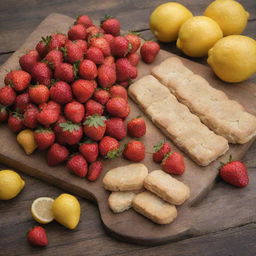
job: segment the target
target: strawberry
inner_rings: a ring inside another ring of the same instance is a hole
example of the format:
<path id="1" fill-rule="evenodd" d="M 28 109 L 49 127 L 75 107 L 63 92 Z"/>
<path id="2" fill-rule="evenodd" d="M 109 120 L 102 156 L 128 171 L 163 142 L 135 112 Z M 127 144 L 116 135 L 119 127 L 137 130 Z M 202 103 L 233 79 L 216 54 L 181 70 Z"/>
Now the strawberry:
<path id="1" fill-rule="evenodd" d="M 16 94 L 15 92 L 10 86 L 6 85 L 0 89 L 0 104 L 1 104 L 5 106 L 10 106 L 14 104 L 16 98 Z"/>
<path id="2" fill-rule="evenodd" d="M 104 33 L 103 29 L 102 29 L 95 25 L 93 25 L 91 26 L 87 28 L 86 27 L 87 34 L 87 38 L 86 38 L 90 44 L 91 37 L 92 38 L 96 36 L 100 36 L 98 35 L 104 34 Z"/>
<path id="3" fill-rule="evenodd" d="M 76 40 L 74 41 L 73 42 L 73 43 L 80 47 L 85 55 L 86 51 L 87 53 L 87 42 L 84 40 Z"/>
<path id="4" fill-rule="evenodd" d="M 78 71 L 81 78 L 88 80 L 92 80 L 96 78 L 97 76 L 97 67 L 94 62 L 90 61 L 92 60 L 85 59 L 79 64 L 79 68 Z"/>
<path id="5" fill-rule="evenodd" d="M 40 128 L 36 130 L 35 129 L 34 136 L 35 140 L 39 149 L 42 150 L 44 150 L 51 146 L 54 143 L 55 139 L 55 133 L 50 129 Z"/>
<path id="6" fill-rule="evenodd" d="M 80 24 L 84 25 L 85 28 L 87 28 L 93 25 L 93 23 L 89 16 L 85 15 L 81 15 L 77 17 L 75 24 Z"/>
<path id="7" fill-rule="evenodd" d="M 59 49 L 64 46 L 67 41 L 67 37 L 66 35 L 61 33 L 56 33 L 58 34 L 52 34 L 50 37 L 50 39 L 47 45 L 47 48 L 48 52 L 55 49 Z"/>
<path id="8" fill-rule="evenodd" d="M 83 125 L 84 125 L 83 127 L 85 135 L 91 139 L 97 141 L 101 140 L 105 133 L 106 129 L 106 125 L 105 123 L 106 119 L 104 116 L 100 116 L 96 114 L 97 115 L 88 116 L 84 122 Z"/>
<path id="9" fill-rule="evenodd" d="M 73 101 L 64 106 L 66 107 L 64 109 L 65 116 L 67 119 L 75 123 L 80 123 L 84 117 L 85 112 L 85 108 L 84 108 L 83 104 L 80 103 L 76 101 Z"/>
<path id="10" fill-rule="evenodd" d="M 116 70 L 115 59 L 113 56 L 109 56 L 105 57 L 103 64 L 104 65 L 108 65 L 112 67 L 112 68 Z"/>
<path id="11" fill-rule="evenodd" d="M 6 85 L 11 85 L 14 89 L 16 91 L 22 91 L 26 89 L 30 83 L 31 81 L 31 75 L 25 71 L 21 70 L 12 70 L 14 71 L 10 71 L 5 77 L 4 81 Z"/>
<path id="12" fill-rule="evenodd" d="M 123 120 L 124 119 L 114 117 L 109 119 L 106 122 L 106 134 L 118 140 L 120 140 L 126 137 L 127 133 L 125 124 Z"/>
<path id="13" fill-rule="evenodd" d="M 117 117 L 124 118 L 126 118 L 128 115 L 130 111 L 130 109 L 126 100 L 122 98 L 118 97 L 114 97 L 109 100 L 106 105 L 106 109 L 110 115 Z"/>
<path id="14" fill-rule="evenodd" d="M 120 82 L 124 81 L 128 81 L 131 79 L 135 78 L 137 75 L 136 67 L 132 66 L 130 62 L 127 58 L 119 58 L 116 62 L 116 71 L 117 81 L 121 81 Z"/>
<path id="15" fill-rule="evenodd" d="M 136 33 L 132 32 L 128 34 L 125 37 L 129 42 L 131 45 L 130 53 L 134 53 L 139 49 L 141 42 L 139 35 Z"/>
<path id="16" fill-rule="evenodd" d="M 144 120 L 140 117 L 136 117 L 128 122 L 127 125 L 128 134 L 132 137 L 140 138 L 141 137 L 145 135 L 146 131 L 146 124 Z"/>
<path id="17" fill-rule="evenodd" d="M 7 110 L 6 107 L 7 106 L 0 105 L 0 123 L 2 123 L 7 120 L 9 115 Z"/>
<path id="18" fill-rule="evenodd" d="M 29 94 L 26 92 L 27 93 L 23 93 L 17 96 L 14 103 L 14 107 L 15 111 L 16 111 L 23 114 L 25 111 L 28 106 L 29 108 L 30 102 Z"/>
<path id="19" fill-rule="evenodd" d="M 104 111 L 104 110 L 103 106 L 99 103 L 91 99 L 89 100 L 85 103 L 85 114 L 86 118 L 87 116 L 96 115 L 94 114 L 102 115 Z"/>
<path id="20" fill-rule="evenodd" d="M 23 125 L 23 116 L 20 114 L 16 112 L 12 112 L 9 116 L 8 121 L 8 125 L 11 131 L 16 132 L 18 132 L 22 130 L 24 126 Z"/>
<path id="21" fill-rule="evenodd" d="M 126 100 L 127 101 L 128 101 L 127 90 L 123 87 L 119 85 L 114 85 L 116 86 L 112 86 L 110 89 L 110 94 L 111 98 L 118 97 L 120 97 Z"/>
<path id="22" fill-rule="evenodd" d="M 49 36 L 45 36 L 47 37 L 42 37 L 41 42 L 40 40 L 36 46 L 36 49 L 38 52 L 41 58 L 44 58 L 45 56 L 48 52 L 47 44 L 48 46 L 50 39 L 51 41 L 51 37 Z"/>
<path id="23" fill-rule="evenodd" d="M 169 152 L 164 158 L 162 161 L 161 165 L 163 170 L 168 173 L 170 174 L 181 175 L 184 173 L 185 169 L 185 165 L 183 156 L 180 153 L 176 152 L 172 152 L 174 153 Z"/>
<path id="24" fill-rule="evenodd" d="M 54 166 L 58 165 L 63 162 L 67 160 L 69 153 L 68 149 L 66 147 L 59 144 L 57 143 L 53 143 L 55 144 L 52 144 L 47 153 L 47 164 L 50 166 Z"/>
<path id="25" fill-rule="evenodd" d="M 46 232 L 44 228 L 40 226 L 36 226 L 34 227 L 28 231 L 27 235 L 27 239 L 29 243 L 35 246 L 38 246 L 43 247 L 48 245 L 48 240 L 46 234 Z"/>
<path id="26" fill-rule="evenodd" d="M 104 61 L 104 56 L 102 52 L 99 48 L 94 47 L 90 47 L 87 52 L 86 54 L 86 58 L 92 61 L 97 65 L 102 64 Z"/>
<path id="27" fill-rule="evenodd" d="M 91 163 L 95 161 L 96 161 L 97 158 L 99 153 L 98 144 L 95 142 L 93 142 L 89 140 L 85 142 L 81 144 L 80 144 L 79 148 L 79 152 L 81 153 L 86 160 L 87 162 Z"/>
<path id="28" fill-rule="evenodd" d="M 54 101 L 60 104 L 67 104 L 67 103 L 72 101 L 73 97 L 71 88 L 69 84 L 63 81 L 59 81 L 55 83 L 54 83 L 50 89 L 50 98 Z"/>
<path id="29" fill-rule="evenodd" d="M 94 87 L 91 81 L 87 80 L 79 79 L 74 82 L 71 87 L 72 87 L 72 91 L 74 95 L 78 102 L 83 103 L 84 103 L 89 99 L 91 98 L 94 92 Z"/>
<path id="30" fill-rule="evenodd" d="M 72 156 L 71 157 L 67 163 L 67 168 L 73 173 L 79 177 L 81 177 L 81 178 L 86 176 L 88 170 L 88 166 L 86 161 L 84 157 L 80 154 L 76 154 Z"/>
<path id="31" fill-rule="evenodd" d="M 64 123 L 68 121 L 64 118 L 66 117 L 60 116 L 59 117 L 59 118 L 55 124 L 54 126 L 54 130 L 53 128 L 56 137 L 56 141 L 61 144 L 64 145 L 65 143 L 62 136 L 61 135 L 62 128 L 60 126 L 61 123 Z"/>
<path id="32" fill-rule="evenodd" d="M 137 66 L 140 60 L 140 55 L 137 53 L 129 53 L 127 56 L 127 58 L 131 64 L 133 66 Z"/>
<path id="33" fill-rule="evenodd" d="M 116 36 L 111 44 L 111 52 L 114 57 L 125 57 L 129 52 L 131 48 L 131 45 L 127 39 L 123 36 Z"/>
<path id="34" fill-rule="evenodd" d="M 46 63 L 42 62 L 39 62 L 35 64 L 31 71 L 31 74 L 34 81 L 39 83 L 41 84 L 50 85 L 50 84 L 52 77 L 52 72 L 51 70 Z"/>
<path id="35" fill-rule="evenodd" d="M 129 80 L 130 81 L 125 81 L 119 82 L 119 85 L 125 88 L 126 88 L 130 85 L 131 81 Z"/>
<path id="36" fill-rule="evenodd" d="M 76 24 L 74 25 L 69 29 L 68 34 L 68 38 L 71 40 L 75 40 L 82 39 L 82 40 L 86 39 L 87 33 L 86 28 L 81 24 Z"/>
<path id="37" fill-rule="evenodd" d="M 94 80 L 89 80 L 92 84 L 95 90 L 97 87 L 97 82 Z"/>
<path id="38" fill-rule="evenodd" d="M 160 141 L 160 142 L 155 145 L 154 144 L 153 150 L 154 148 L 153 159 L 154 161 L 158 163 L 161 163 L 167 153 L 171 152 L 171 148 L 169 144 L 170 143 Z"/>
<path id="39" fill-rule="evenodd" d="M 104 33 L 110 34 L 116 37 L 117 36 L 120 34 L 120 22 L 118 20 L 111 16 L 106 15 L 104 19 L 101 22 L 101 28 L 106 32 Z"/>
<path id="40" fill-rule="evenodd" d="M 106 137 L 103 137 L 99 144 L 99 150 L 101 155 L 106 158 L 111 159 L 118 157 L 120 154 L 120 146 L 118 141 L 114 138 L 109 136 L 104 136 Z"/>
<path id="41" fill-rule="evenodd" d="M 20 57 L 19 62 L 20 65 L 22 69 L 28 72 L 31 72 L 32 69 L 35 64 L 40 61 L 40 57 L 39 53 L 35 50 L 32 50 L 30 51 L 24 55 Z"/>
<path id="42" fill-rule="evenodd" d="M 29 95 L 29 99 L 33 102 L 37 104 L 39 104 L 47 102 L 49 98 L 50 94 L 49 90 L 47 86 L 42 84 L 37 84 L 39 85 L 31 86 L 30 86 L 28 91 Z"/>
<path id="43" fill-rule="evenodd" d="M 127 159 L 134 162 L 139 162 L 143 160 L 144 160 L 145 156 L 145 147 L 143 143 L 139 141 L 133 140 L 132 140 L 127 143 L 129 144 L 126 144 L 123 152 L 123 156 Z"/>
<path id="44" fill-rule="evenodd" d="M 82 60 L 84 56 L 84 53 L 82 48 L 73 42 L 68 40 L 64 47 L 61 48 L 62 51 L 64 55 L 65 60 L 70 63 L 72 64 L 74 63 Z"/>
<path id="45" fill-rule="evenodd" d="M 45 105 L 41 108 L 41 112 L 37 115 L 37 119 L 39 123 L 40 123 L 46 127 L 48 128 L 49 126 L 57 121 L 59 117 L 61 109 L 60 105 L 58 103 L 51 101 L 47 102 L 49 103 L 44 103 Z"/>
<path id="46" fill-rule="evenodd" d="M 23 116 L 23 122 L 24 126 L 25 126 L 32 129 L 36 128 L 37 124 L 37 117 L 39 112 L 36 106 L 32 105 L 26 109 Z"/>
<path id="47" fill-rule="evenodd" d="M 103 105 L 105 105 L 109 99 L 110 97 L 110 95 L 108 91 L 103 89 L 99 89 L 95 90 L 95 91 L 93 95 L 93 99 Z"/>
<path id="48" fill-rule="evenodd" d="M 50 68 L 54 69 L 58 66 L 64 61 L 64 57 L 62 52 L 59 50 L 55 49 L 53 50 L 52 50 L 48 53 L 47 54 L 44 59 L 46 61 Z"/>
<path id="49" fill-rule="evenodd" d="M 98 69 L 98 81 L 99 85 L 103 88 L 107 88 L 112 86 L 116 81 L 116 74 L 115 69 L 108 65 L 101 65 Z"/>
<path id="50" fill-rule="evenodd" d="M 75 72 L 74 68 L 71 64 L 67 63 L 62 63 L 56 67 L 54 73 L 54 78 L 57 79 L 64 81 L 68 83 L 70 83 L 74 81 L 75 77 Z"/>
<path id="51" fill-rule="evenodd" d="M 219 172 L 221 178 L 227 183 L 237 187 L 246 187 L 249 183 L 249 179 L 246 166 L 241 162 L 239 161 L 230 161 L 227 163 L 222 165 Z"/>
<path id="52" fill-rule="evenodd" d="M 105 39 L 107 39 L 105 40 L 109 43 L 110 47 L 114 39 L 114 36 L 110 34 L 104 34 L 103 37 Z"/>
<path id="53" fill-rule="evenodd" d="M 106 57 L 111 55 L 111 51 L 110 46 L 108 42 L 105 38 L 101 37 L 93 37 L 90 41 L 90 46 L 95 47 L 100 49 L 105 57 Z"/>
<path id="54" fill-rule="evenodd" d="M 61 141 L 66 144 L 70 145 L 74 145 L 78 143 L 82 137 L 83 135 L 83 130 L 81 126 L 81 125 L 70 122 L 72 121 L 68 121 L 64 123 L 60 123 L 59 125 L 61 128 L 61 130 L 59 136 L 61 136 Z"/>
<path id="55" fill-rule="evenodd" d="M 160 50 L 160 48 L 159 44 L 153 41 L 146 41 L 142 46 L 140 50 L 140 53 L 143 61 L 148 64 L 152 63 L 155 59 Z"/>
<path id="56" fill-rule="evenodd" d="M 98 161 L 94 162 L 90 164 L 87 176 L 87 178 L 89 181 L 93 181 L 97 180 L 101 173 L 103 169 L 103 165 L 101 161 Z"/>

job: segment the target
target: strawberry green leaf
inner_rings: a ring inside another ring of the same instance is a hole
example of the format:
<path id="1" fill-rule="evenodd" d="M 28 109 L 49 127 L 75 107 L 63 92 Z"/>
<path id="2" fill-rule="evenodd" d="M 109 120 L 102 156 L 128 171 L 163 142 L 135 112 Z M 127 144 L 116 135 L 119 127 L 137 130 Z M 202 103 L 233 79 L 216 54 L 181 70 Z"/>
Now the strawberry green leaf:
<path id="1" fill-rule="evenodd" d="M 96 114 L 95 115 L 89 116 L 88 116 L 83 124 L 86 125 L 88 125 L 90 127 L 94 127 L 96 128 L 100 126 L 103 127 L 101 126 L 105 126 L 106 117 L 104 116 L 100 116 Z"/>
<path id="2" fill-rule="evenodd" d="M 58 125 L 62 128 L 63 131 L 67 131 L 71 132 L 77 130 L 81 129 L 80 128 L 80 125 L 78 124 L 73 123 L 70 121 L 66 121 L 68 122 L 65 122 Z"/>
<path id="3" fill-rule="evenodd" d="M 154 152 L 158 152 L 162 147 L 164 143 L 165 142 L 161 141 L 159 142 L 155 145 L 153 147 Z"/>

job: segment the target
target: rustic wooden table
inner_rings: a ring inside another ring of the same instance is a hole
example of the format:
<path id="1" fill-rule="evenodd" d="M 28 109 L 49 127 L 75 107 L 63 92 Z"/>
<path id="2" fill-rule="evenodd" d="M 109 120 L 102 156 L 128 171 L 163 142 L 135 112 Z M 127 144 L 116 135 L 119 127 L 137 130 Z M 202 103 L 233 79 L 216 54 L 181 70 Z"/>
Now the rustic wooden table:
<path id="1" fill-rule="evenodd" d="M 256 182 L 256 161 L 255 157 L 256 149 L 256 142 L 254 144 L 244 158 L 250 173 L 250 186 L 243 190 L 235 189 L 219 181 L 210 195 L 197 206 L 194 212 L 209 211 L 208 219 L 201 219 L 197 220 L 202 231 L 200 236 L 155 247 L 146 247 L 117 241 L 106 234 L 101 225 L 97 207 L 84 199 L 80 198 L 82 213 L 80 225 L 76 230 L 70 231 L 54 222 L 46 226 L 50 243 L 46 249 L 30 247 L 26 241 L 26 231 L 36 224 L 32 219 L 30 213 L 31 202 L 36 198 L 42 196 L 54 197 L 63 192 L 59 189 L 35 179 L 22 174 L 26 182 L 26 186 L 23 192 L 16 198 L 10 201 L 0 203 L 0 255 L 88 255 L 153 255 L 171 255 L 176 256 L 187 255 L 242 256 L 251 256 L 256 255 L 256 203 L 256 192 L 255 188 Z M 74 17 L 82 13 L 90 15 L 93 19 L 98 20 L 106 14 L 112 14 L 121 20 L 123 30 L 135 30 L 140 32 L 145 39 L 151 39 L 152 35 L 148 28 L 148 16 L 156 6 L 166 1 L 160 0 L 142 0 L 123 1 L 113 0 L 109 1 L 91 0 L 86 1 L 78 0 L 46 0 L 42 1 L 38 0 L 31 1 L 27 0 L 0 0 L 0 65 L 13 53 L 40 22 L 48 15 L 53 12 L 59 12 Z M 251 14 L 249 22 L 244 34 L 256 38 L 256 0 L 239 0 Z M 178 0 L 187 7 L 196 15 L 202 15 L 204 10 L 211 0 Z M 176 54 L 183 55 L 176 49 L 175 44 L 162 44 L 162 48 Z M 205 64 L 205 59 L 195 59 L 197 61 Z M 249 80 L 256 82 L 255 76 Z M 1 169 L 7 166 L 0 166 Z"/>

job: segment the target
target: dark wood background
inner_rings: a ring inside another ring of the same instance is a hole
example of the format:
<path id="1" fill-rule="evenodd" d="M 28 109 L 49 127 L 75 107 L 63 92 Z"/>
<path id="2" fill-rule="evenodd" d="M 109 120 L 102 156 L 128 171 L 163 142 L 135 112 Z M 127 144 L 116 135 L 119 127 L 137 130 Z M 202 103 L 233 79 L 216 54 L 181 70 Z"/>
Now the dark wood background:
<path id="1" fill-rule="evenodd" d="M 202 228 L 208 224 L 212 225 L 211 232 L 202 232 L 200 236 L 155 247 L 148 247 L 130 244 L 118 241 L 108 236 L 103 229 L 100 222 L 97 206 L 79 197 L 82 209 L 81 222 L 76 230 L 70 231 L 54 222 L 46 226 L 50 244 L 46 249 L 34 248 L 28 245 L 26 241 L 26 232 L 35 224 L 30 213 L 30 207 L 33 200 L 38 197 L 43 196 L 55 197 L 64 191 L 22 174 L 26 182 L 26 187 L 18 197 L 10 201 L 0 201 L 0 255 L 95 255 L 148 255 L 164 255 L 183 256 L 187 255 L 232 256 L 256 256 L 256 208 L 255 204 L 256 194 L 255 190 L 256 180 L 256 161 L 255 156 L 256 148 L 255 142 L 244 159 L 249 169 L 251 181 L 251 185 L 249 189 L 241 191 L 228 186 L 222 182 L 218 182 L 214 189 L 196 211 L 208 211 L 212 218 L 211 224 L 201 220 L 197 221 Z M 137 0 L 129 1 L 111 0 L 107 1 L 93 0 L 86 1 L 78 0 L 0 0 L 0 66 L 12 54 L 43 19 L 52 12 L 57 12 L 74 17 L 83 13 L 90 15 L 94 20 L 98 20 L 106 14 L 112 14 L 121 20 L 123 30 L 135 30 L 140 32 L 145 39 L 151 39 L 152 35 L 148 28 L 148 18 L 153 9 L 158 5 L 167 1 Z M 239 0 L 250 13 L 250 19 L 246 29 L 243 34 L 256 38 L 256 0 Z M 205 8 L 212 1 L 208 0 L 180 0 L 179 2 L 185 5 L 196 15 L 202 15 Z M 183 56 L 176 48 L 174 43 L 170 44 L 162 44 L 161 48 Z M 219 221 L 223 222 L 223 230 L 214 230 L 214 224 L 217 216 Z M 194 60 L 205 64 L 205 58 Z M 256 83 L 256 77 L 254 76 L 250 80 Z M 214 211 L 215 204 L 218 211 Z M 0 168 L 8 168 L 1 165 Z M 223 220 L 219 217 L 223 215 Z"/>

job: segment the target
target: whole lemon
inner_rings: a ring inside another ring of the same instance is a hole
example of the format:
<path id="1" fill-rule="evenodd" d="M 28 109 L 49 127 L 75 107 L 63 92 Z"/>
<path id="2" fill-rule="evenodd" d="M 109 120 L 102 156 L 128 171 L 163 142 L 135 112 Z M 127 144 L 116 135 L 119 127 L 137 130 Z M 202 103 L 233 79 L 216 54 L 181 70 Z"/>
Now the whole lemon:
<path id="1" fill-rule="evenodd" d="M 233 0 L 216 0 L 211 3 L 207 8 L 204 13 L 204 15 L 211 18 L 217 22 L 222 30 L 224 36 L 235 34 L 241 34 L 245 28 L 249 17 L 249 13 L 245 10 L 241 4 Z"/>
<path id="2" fill-rule="evenodd" d="M 249 37 L 244 36 L 240 35 L 231 35 L 221 39 L 209 50 L 207 62 L 212 68 L 217 76 L 224 81 L 233 83 L 243 81 L 249 78 L 252 74 L 256 72 L 256 41 Z"/>
<path id="3" fill-rule="evenodd" d="M 159 41 L 164 42 L 171 42 L 176 40 L 177 39 L 179 30 L 182 24 L 188 19 L 194 15 L 184 6 L 178 3 L 174 2 L 168 2 L 158 6 L 152 13 L 150 16 L 150 28 L 152 32 L 157 38 Z"/>
<path id="4" fill-rule="evenodd" d="M 218 40 L 222 38 L 223 34 L 219 26 L 215 21 L 210 18 L 203 16 L 196 16 L 189 19 L 181 26 L 178 37 L 177 43 L 177 47 L 183 51 L 187 55 L 193 57 L 201 57 L 207 55 L 208 51 Z"/>
<path id="5" fill-rule="evenodd" d="M 25 152 L 25 153 L 29 155 L 33 153 L 33 151 L 37 148 L 37 144 L 34 137 L 34 133 L 33 131 L 29 129 L 24 129 L 26 130 L 22 130 L 17 136 L 17 142 L 21 145 Z"/>
<path id="6" fill-rule="evenodd" d="M 62 194 L 54 200 L 52 207 L 52 209 L 53 215 L 55 220 L 66 227 L 70 229 L 75 229 L 79 222 L 80 218 L 80 206 L 79 202 L 76 197 L 73 196 L 69 194 L 63 193 L 65 194 Z"/>
<path id="7" fill-rule="evenodd" d="M 17 196 L 23 188 L 25 186 L 25 182 L 24 181 L 19 174 L 14 171 L 10 170 L 1 170 L 0 173 L 0 199 L 3 200 L 8 200 L 13 198 Z"/>

